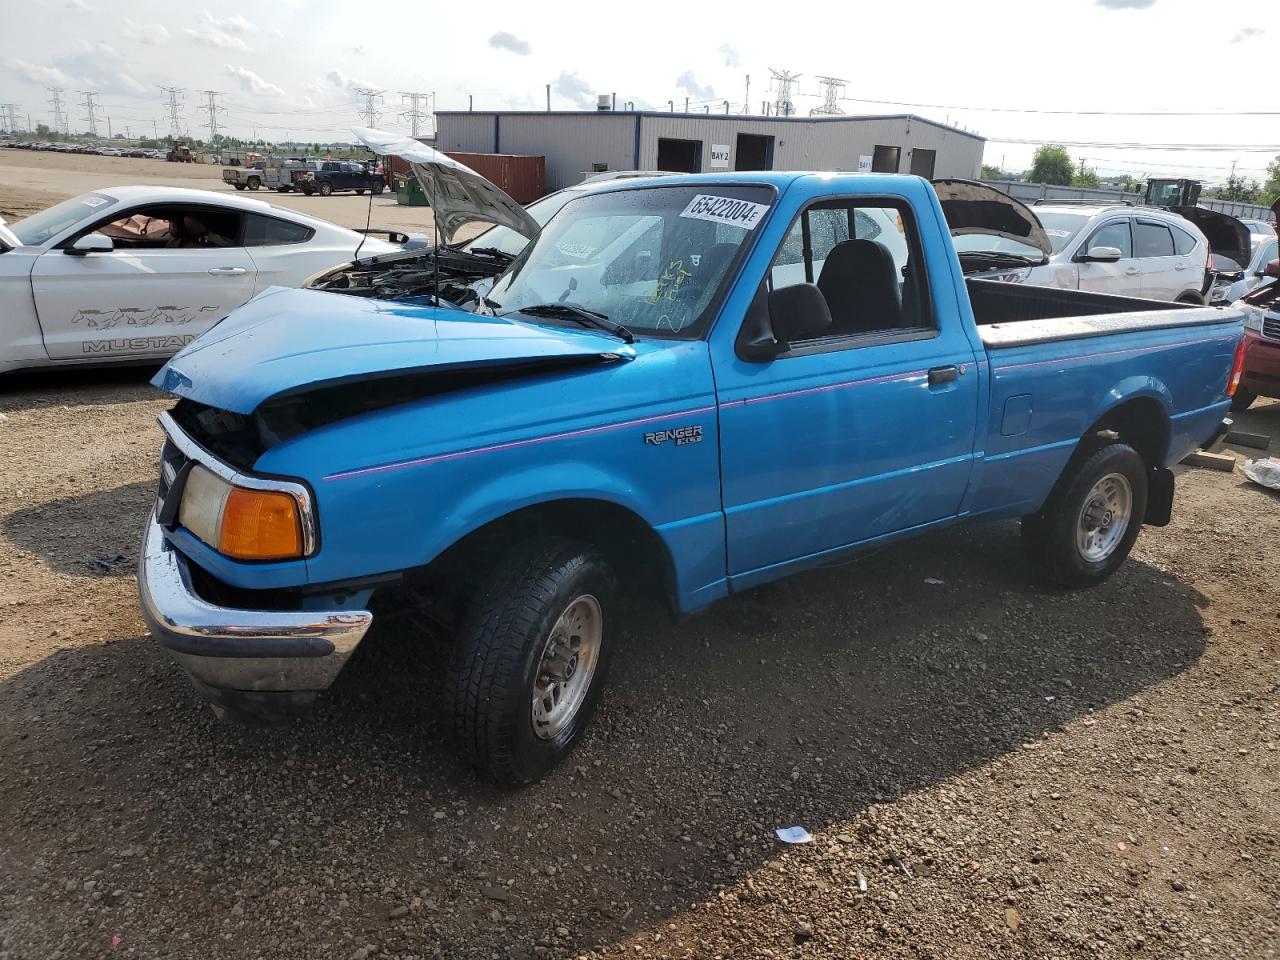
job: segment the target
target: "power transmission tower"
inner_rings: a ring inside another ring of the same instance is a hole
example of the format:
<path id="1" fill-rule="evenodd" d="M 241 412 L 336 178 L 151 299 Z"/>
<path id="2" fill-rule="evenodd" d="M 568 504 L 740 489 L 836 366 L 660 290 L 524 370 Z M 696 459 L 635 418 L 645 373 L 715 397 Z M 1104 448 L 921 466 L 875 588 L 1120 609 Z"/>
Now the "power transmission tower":
<path id="1" fill-rule="evenodd" d="M 81 96 L 84 98 L 82 104 L 88 116 L 81 118 L 88 123 L 88 133 L 92 136 L 97 137 L 98 135 L 96 112 L 98 108 L 94 100 L 97 95 L 97 92 L 90 92 L 80 91 Z"/>
<path id="2" fill-rule="evenodd" d="M 21 105 L 14 103 L 5 103 L 0 105 L 0 116 L 7 112 L 7 121 L 3 126 L 9 133 L 17 133 L 17 111 Z"/>
<path id="3" fill-rule="evenodd" d="M 183 88 L 160 86 L 161 91 L 166 95 L 165 103 L 168 110 L 170 121 L 170 137 L 175 140 L 180 139 L 182 134 L 182 122 L 180 113 L 184 105 L 182 100 Z"/>
<path id="4" fill-rule="evenodd" d="M 64 112 L 62 96 L 64 92 L 62 88 L 50 87 L 45 89 L 53 96 L 49 101 L 52 108 L 54 120 L 53 130 L 62 134 L 69 134 L 69 126 Z"/>
<path id="5" fill-rule="evenodd" d="M 402 103 L 407 101 L 409 108 L 398 115 L 398 119 L 408 118 L 411 125 L 411 137 L 418 138 L 420 130 L 420 121 L 427 118 L 430 114 L 420 109 L 420 104 L 426 102 L 429 106 L 434 107 L 429 94 L 417 92 L 401 92 Z"/>
<path id="6" fill-rule="evenodd" d="M 207 113 L 208 119 L 204 125 L 210 129 L 210 142 L 215 143 L 220 138 L 219 129 L 218 114 L 226 109 L 219 104 L 217 98 L 224 94 L 214 90 L 202 90 L 198 91 L 208 99 L 199 109 Z"/>
<path id="7" fill-rule="evenodd" d="M 843 97 L 844 89 L 848 81 L 830 77 L 817 77 L 822 93 L 823 101 L 822 105 L 810 111 L 810 115 L 825 115 L 834 116 L 843 115 L 844 111 L 839 105 L 838 101 Z"/>
<path id="8" fill-rule="evenodd" d="M 780 71 L 770 68 L 770 74 L 775 86 L 775 114 L 779 116 L 789 116 L 795 111 L 791 96 L 793 85 L 803 74 Z"/>
<path id="9" fill-rule="evenodd" d="M 382 101 L 382 91 L 370 88 L 354 88 L 353 92 L 365 99 L 365 106 L 362 115 L 366 122 L 366 126 L 370 128 L 376 127 L 377 121 L 382 116 L 376 105 Z"/>

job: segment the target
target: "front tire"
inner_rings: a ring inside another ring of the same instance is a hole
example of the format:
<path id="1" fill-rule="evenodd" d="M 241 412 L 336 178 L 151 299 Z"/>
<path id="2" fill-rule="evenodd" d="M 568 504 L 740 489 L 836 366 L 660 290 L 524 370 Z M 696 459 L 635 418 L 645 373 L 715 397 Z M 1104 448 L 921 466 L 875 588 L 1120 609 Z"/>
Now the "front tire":
<path id="1" fill-rule="evenodd" d="M 249 190 L 254 191 L 259 190 L 262 184 L 260 178 L 256 177 L 250 177 L 247 185 Z"/>
<path id="2" fill-rule="evenodd" d="M 238 183 L 234 183 L 234 188 L 238 191 L 242 191 L 246 189 L 245 184 L 240 183 L 236 182 Z"/>
<path id="3" fill-rule="evenodd" d="M 318 190 L 321 196 L 328 197 L 333 193 L 333 187 L 331 183 L 325 181 L 320 183 Z"/>
<path id="4" fill-rule="evenodd" d="M 1091 587 L 1108 578 L 1126 559 L 1141 528 L 1146 509 L 1149 470 L 1138 452 L 1124 443 L 1112 443 L 1092 453 L 1063 477 L 1040 512 L 1022 518 L 1022 540 L 1027 553 L 1050 581 L 1065 587 Z"/>
<path id="5" fill-rule="evenodd" d="M 516 786 L 538 780 L 551 771 L 579 742 L 599 702 L 613 648 L 607 626 L 614 614 L 615 576 L 600 554 L 586 544 L 560 537 L 542 537 L 519 545 L 502 559 L 470 607 L 455 642 L 446 681 L 446 701 L 454 737 L 470 761 L 498 782 Z"/>
<path id="6" fill-rule="evenodd" d="M 1231 412 L 1242 412 L 1247 410 L 1257 398 L 1257 394 L 1243 387 L 1237 387 L 1230 406 Z"/>
<path id="7" fill-rule="evenodd" d="M 379 195 L 385 190 L 385 185 L 381 182 L 375 182 L 371 188 L 371 193 L 374 195 Z"/>

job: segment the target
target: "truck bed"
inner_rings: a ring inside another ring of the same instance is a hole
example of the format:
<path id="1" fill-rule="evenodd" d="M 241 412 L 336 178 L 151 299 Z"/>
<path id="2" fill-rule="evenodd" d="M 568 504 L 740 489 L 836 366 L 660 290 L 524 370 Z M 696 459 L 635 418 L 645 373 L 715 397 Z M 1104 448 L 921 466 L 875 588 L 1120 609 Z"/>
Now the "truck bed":
<path id="1" fill-rule="evenodd" d="M 1225 307 L 1208 307 L 1045 287 L 1028 286 L 970 278 L 966 283 L 980 336 L 989 350 L 1041 343 L 1196 326 L 1241 324 L 1243 311 Z"/>

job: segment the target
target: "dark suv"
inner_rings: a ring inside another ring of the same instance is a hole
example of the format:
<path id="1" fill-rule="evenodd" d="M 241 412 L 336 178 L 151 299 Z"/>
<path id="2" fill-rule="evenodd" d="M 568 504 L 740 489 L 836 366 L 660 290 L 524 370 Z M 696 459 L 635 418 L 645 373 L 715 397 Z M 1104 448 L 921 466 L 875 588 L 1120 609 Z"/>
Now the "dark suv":
<path id="1" fill-rule="evenodd" d="M 335 192 L 352 191 L 361 195 L 367 190 L 376 195 L 383 192 L 387 183 L 382 174 L 371 174 L 363 164 L 350 161 L 323 160 L 316 163 L 316 169 L 306 174 L 295 174 L 294 186 L 308 196 L 317 193 L 323 196 L 328 196 Z"/>

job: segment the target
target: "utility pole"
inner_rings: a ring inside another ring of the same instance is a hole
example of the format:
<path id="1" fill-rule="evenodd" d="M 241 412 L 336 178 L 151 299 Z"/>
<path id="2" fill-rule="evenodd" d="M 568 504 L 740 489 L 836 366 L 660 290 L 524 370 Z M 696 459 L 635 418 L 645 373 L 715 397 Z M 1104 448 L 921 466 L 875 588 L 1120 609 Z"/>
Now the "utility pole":
<path id="1" fill-rule="evenodd" d="M 208 119 L 204 125 L 210 129 L 210 143 L 217 143 L 220 137 L 218 116 L 219 112 L 225 112 L 225 108 L 218 103 L 218 98 L 224 94 L 214 90 L 202 90 L 198 92 L 206 97 L 206 102 L 198 108 L 207 113 Z"/>
<path id="2" fill-rule="evenodd" d="M 790 116 L 794 109 L 791 96 L 792 88 L 795 83 L 803 74 L 781 71 L 770 68 L 770 75 L 776 85 L 775 92 L 775 114 L 783 116 Z"/>
<path id="3" fill-rule="evenodd" d="M 52 96 L 49 102 L 51 106 L 54 119 L 53 129 L 60 134 L 69 134 L 69 129 L 63 106 L 63 89 L 56 87 L 45 88 Z"/>
<path id="4" fill-rule="evenodd" d="M 745 78 L 744 113 L 749 113 L 750 93 L 750 77 L 748 73 Z"/>
<path id="5" fill-rule="evenodd" d="M 823 99 L 822 105 L 810 111 L 810 115 L 836 116 L 843 115 L 844 111 L 839 105 L 838 101 L 843 95 L 847 80 L 830 77 L 818 77 Z"/>
<path id="6" fill-rule="evenodd" d="M 88 133 L 94 137 L 98 137 L 97 120 L 96 112 L 98 108 L 94 100 L 97 95 L 97 92 L 90 92 L 80 91 L 81 95 L 84 99 L 82 105 L 86 109 L 87 116 L 83 118 L 88 124 Z"/>
<path id="7" fill-rule="evenodd" d="M 400 94 L 403 103 L 408 102 L 408 109 L 398 114 L 398 119 L 407 118 L 410 122 L 411 136 L 416 139 L 420 134 L 420 122 L 430 115 L 421 109 L 420 105 L 425 102 L 432 106 L 429 95 L 421 92 L 401 92 Z"/>
<path id="8" fill-rule="evenodd" d="M 161 91 L 167 96 L 165 101 L 169 116 L 170 122 L 169 137 L 176 141 L 182 137 L 182 122 L 180 113 L 183 106 L 182 96 L 184 92 L 183 88 L 160 86 Z"/>
<path id="9" fill-rule="evenodd" d="M 159 141 L 158 132 L 158 121 L 153 117 L 153 139 Z"/>
<path id="10" fill-rule="evenodd" d="M 353 88 L 353 92 L 357 95 L 364 98 L 365 104 L 362 114 L 368 128 L 375 128 L 381 115 L 377 108 L 378 103 L 382 100 L 382 90 L 370 88 Z"/>
<path id="11" fill-rule="evenodd" d="M 113 139 L 112 127 L 111 123 L 111 119 L 108 114 L 106 118 L 108 127 L 108 139 Z"/>

